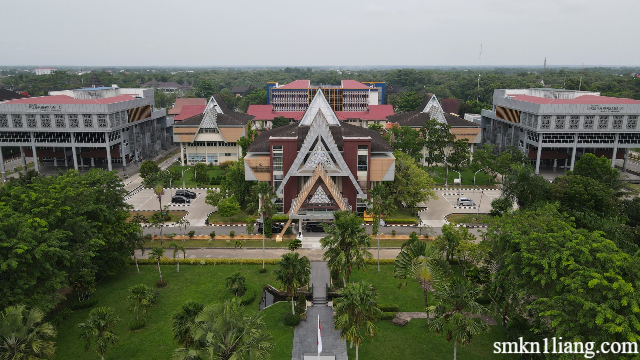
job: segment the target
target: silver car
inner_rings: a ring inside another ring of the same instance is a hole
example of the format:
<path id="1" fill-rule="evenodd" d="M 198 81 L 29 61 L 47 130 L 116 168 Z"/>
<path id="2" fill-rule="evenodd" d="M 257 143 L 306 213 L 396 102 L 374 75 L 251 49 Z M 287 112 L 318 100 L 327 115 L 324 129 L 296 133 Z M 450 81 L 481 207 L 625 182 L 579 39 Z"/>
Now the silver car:
<path id="1" fill-rule="evenodd" d="M 462 197 L 461 197 L 457 199 L 457 206 L 474 206 L 476 205 L 474 201 L 468 198 Z"/>

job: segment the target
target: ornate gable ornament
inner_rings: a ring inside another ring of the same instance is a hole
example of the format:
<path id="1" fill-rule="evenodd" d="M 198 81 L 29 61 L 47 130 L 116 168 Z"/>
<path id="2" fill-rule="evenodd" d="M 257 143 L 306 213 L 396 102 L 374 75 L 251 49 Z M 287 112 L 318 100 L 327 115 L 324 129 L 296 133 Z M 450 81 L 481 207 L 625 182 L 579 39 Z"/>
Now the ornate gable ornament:
<path id="1" fill-rule="evenodd" d="M 335 169 L 336 167 L 329 153 L 326 149 L 322 143 L 323 142 L 319 139 L 314 149 L 310 155 L 303 168 L 312 170 L 316 168 L 319 163 L 322 163 L 325 169 Z"/>
<path id="2" fill-rule="evenodd" d="M 323 117 L 327 123 L 327 124 L 341 126 L 339 121 L 333 110 L 324 96 L 322 90 L 319 89 L 313 99 L 300 122 L 298 126 L 309 126 L 319 117 Z"/>
<path id="3" fill-rule="evenodd" d="M 429 101 L 425 107 L 421 112 L 424 113 L 428 113 L 431 119 L 435 119 L 439 122 L 443 123 L 447 123 L 444 112 L 435 94 L 434 94 Z"/>
<path id="4" fill-rule="evenodd" d="M 322 186 L 318 186 L 318 187 L 314 195 L 309 199 L 309 203 L 314 204 L 324 204 L 331 203 L 330 199 L 323 189 Z"/>

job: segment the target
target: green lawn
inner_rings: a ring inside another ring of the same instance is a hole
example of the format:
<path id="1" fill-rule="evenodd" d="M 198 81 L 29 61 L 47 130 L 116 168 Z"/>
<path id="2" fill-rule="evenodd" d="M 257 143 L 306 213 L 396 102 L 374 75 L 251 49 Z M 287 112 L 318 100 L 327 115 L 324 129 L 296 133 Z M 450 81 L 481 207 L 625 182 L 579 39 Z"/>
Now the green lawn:
<path id="1" fill-rule="evenodd" d="M 488 214 L 450 214 L 448 219 L 451 223 L 462 224 L 487 224 L 487 220 L 492 219 L 492 216 Z"/>
<path id="2" fill-rule="evenodd" d="M 92 298 L 99 299 L 97 306 L 113 307 L 122 321 L 117 324 L 115 331 L 122 341 L 107 352 L 105 359 L 170 359 L 173 352 L 178 346 L 171 336 L 171 317 L 188 300 L 200 301 L 206 304 L 220 302 L 233 296 L 225 287 L 225 278 L 238 270 L 245 276 L 249 290 L 260 291 L 263 285 L 269 283 L 277 286 L 273 272 L 274 266 L 266 266 L 270 270 L 265 274 L 258 273 L 259 265 L 234 265 L 200 266 L 183 264 L 177 274 L 175 265 L 162 265 L 163 278 L 169 282 L 167 287 L 159 289 L 160 293 L 157 304 L 145 315 L 148 323 L 145 329 L 133 332 L 128 329 L 128 323 L 135 318 L 133 313 L 127 311 L 130 302 L 126 300 L 130 286 L 142 283 L 155 288 L 155 283 L 158 279 L 158 272 L 155 266 L 140 266 L 141 271 L 140 275 L 136 274 L 135 266 L 130 266 L 114 276 L 100 282 Z M 78 338 L 79 332 L 75 325 L 85 321 L 91 309 L 76 310 L 58 326 L 56 359 L 100 359 L 96 352 L 84 352 L 84 342 Z M 272 359 L 285 359 L 291 356 L 293 337 L 293 327 L 286 327 L 283 323 L 284 314 L 291 308 L 285 303 L 270 307 L 264 311 L 264 320 L 276 346 Z M 257 312 L 260 299 L 259 293 L 257 298 L 245 308 L 248 312 Z"/>
<path id="3" fill-rule="evenodd" d="M 206 187 L 219 187 L 219 185 L 201 184 L 196 184 L 194 177 L 194 166 L 184 166 L 185 186 L 188 187 L 197 187 L 201 188 Z M 207 167 L 207 174 L 210 179 L 215 176 L 217 177 L 221 176 L 225 176 L 226 172 L 222 170 L 217 166 Z M 169 168 L 170 171 L 182 171 L 182 167 L 178 165 L 174 165 Z M 174 187 L 182 187 L 182 178 L 176 183 L 171 184 Z"/>
<path id="4" fill-rule="evenodd" d="M 168 215 L 172 216 L 170 220 L 166 222 L 177 222 L 185 216 L 187 212 L 182 210 L 168 210 Z M 143 216 L 149 221 L 149 220 L 155 213 L 159 213 L 159 211 L 131 211 L 130 214 L 129 221 L 132 221 L 134 216 L 137 214 L 139 214 Z"/>
<path id="5" fill-rule="evenodd" d="M 445 167 L 439 167 L 433 166 L 429 168 L 427 167 L 424 168 L 430 175 L 433 179 L 437 185 L 441 185 L 445 184 Z M 462 168 L 460 172 L 461 172 L 462 181 L 462 185 L 473 185 L 474 173 L 471 169 L 467 168 Z M 487 185 L 489 178 L 487 174 L 482 171 L 476 175 L 476 185 Z M 449 168 L 448 178 L 448 182 L 449 186 L 454 186 L 454 179 L 459 178 L 458 172 L 452 170 L 452 168 Z"/>
<path id="6" fill-rule="evenodd" d="M 209 221 L 211 224 L 222 223 L 224 224 L 233 222 L 238 223 L 246 223 L 247 218 L 251 217 L 255 222 L 255 217 L 249 215 L 245 210 L 241 210 L 239 213 L 231 217 L 226 217 L 220 216 L 218 212 L 213 213 L 209 217 Z M 258 230 L 256 225 L 256 227 L 254 231 Z"/>
<path id="7" fill-rule="evenodd" d="M 235 248 L 235 240 L 218 240 L 214 240 L 210 243 L 206 240 L 188 240 L 188 235 L 183 245 L 181 239 L 170 240 L 166 239 L 164 241 L 165 245 L 174 242 L 186 248 L 220 247 Z M 275 242 L 275 234 L 272 240 L 265 238 L 265 248 L 287 248 L 291 240 L 284 240 L 280 242 Z M 243 248 L 262 248 L 262 240 L 243 240 Z M 145 241 L 145 247 L 150 248 L 155 246 L 159 246 L 159 240 L 154 240 L 153 242 Z"/>

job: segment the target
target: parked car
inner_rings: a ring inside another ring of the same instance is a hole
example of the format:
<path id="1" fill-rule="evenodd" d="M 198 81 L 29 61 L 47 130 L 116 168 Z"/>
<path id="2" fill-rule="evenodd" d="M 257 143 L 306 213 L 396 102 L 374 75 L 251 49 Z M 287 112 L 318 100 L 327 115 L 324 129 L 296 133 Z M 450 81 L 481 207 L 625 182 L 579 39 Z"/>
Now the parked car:
<path id="1" fill-rule="evenodd" d="M 275 223 L 273 223 L 272 226 L 272 233 L 278 233 L 282 232 L 283 228 L 283 225 Z M 260 235 L 263 231 L 263 223 L 259 222 L 258 229 L 258 233 L 260 233 Z"/>
<path id="2" fill-rule="evenodd" d="M 195 199 L 197 196 L 197 194 L 193 192 L 186 190 L 177 190 L 175 193 L 176 196 L 182 196 L 188 199 Z"/>
<path id="3" fill-rule="evenodd" d="M 324 228 L 323 227 L 324 223 L 320 222 L 305 222 L 304 225 L 304 231 L 309 232 L 324 232 Z"/>
<path id="4" fill-rule="evenodd" d="M 172 202 L 175 203 L 190 203 L 190 200 L 187 198 L 183 196 L 176 195 L 172 197 Z"/>
<path id="5" fill-rule="evenodd" d="M 459 197 L 457 200 L 457 206 L 474 206 L 476 205 L 474 201 L 468 198 L 463 197 Z"/>

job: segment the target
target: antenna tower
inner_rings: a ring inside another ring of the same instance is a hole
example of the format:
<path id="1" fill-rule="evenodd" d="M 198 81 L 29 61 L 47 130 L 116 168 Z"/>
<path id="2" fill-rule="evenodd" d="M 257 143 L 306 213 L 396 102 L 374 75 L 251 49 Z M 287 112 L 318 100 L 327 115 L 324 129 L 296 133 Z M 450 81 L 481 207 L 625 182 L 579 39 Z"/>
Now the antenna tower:
<path id="1" fill-rule="evenodd" d="M 479 85 L 480 79 L 480 70 L 481 64 L 482 46 L 482 42 L 481 44 L 479 56 L 479 60 L 478 75 L 478 80 L 477 97 L 477 101 L 479 101 L 479 97 L 480 89 Z"/>

